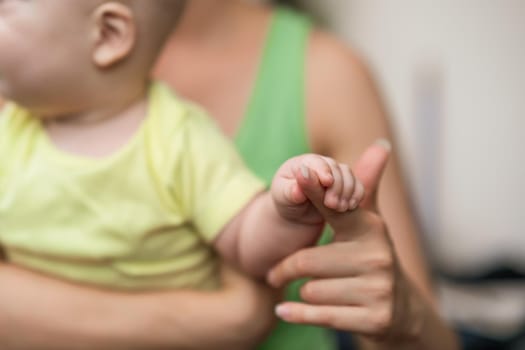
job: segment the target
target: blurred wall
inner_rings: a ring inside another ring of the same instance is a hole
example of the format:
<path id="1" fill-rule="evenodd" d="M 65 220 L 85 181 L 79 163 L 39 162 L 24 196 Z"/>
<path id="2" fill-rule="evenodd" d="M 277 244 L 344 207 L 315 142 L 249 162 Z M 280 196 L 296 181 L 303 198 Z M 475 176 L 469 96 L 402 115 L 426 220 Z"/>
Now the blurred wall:
<path id="1" fill-rule="evenodd" d="M 525 92 L 525 0 L 443 0 L 439 1 L 403 0 L 304 0 L 306 4 L 325 17 L 334 29 L 366 58 L 375 72 L 392 115 L 400 149 L 420 215 L 423 219 L 428 242 L 436 260 L 442 269 L 458 273 L 471 273 L 493 264 L 509 264 L 525 272 L 525 225 L 522 218 L 525 207 Z"/>

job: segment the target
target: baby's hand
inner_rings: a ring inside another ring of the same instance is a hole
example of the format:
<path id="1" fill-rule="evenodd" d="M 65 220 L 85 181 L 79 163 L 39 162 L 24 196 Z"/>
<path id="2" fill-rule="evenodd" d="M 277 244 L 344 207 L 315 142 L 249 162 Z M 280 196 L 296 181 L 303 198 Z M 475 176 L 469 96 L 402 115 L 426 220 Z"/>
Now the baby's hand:
<path id="1" fill-rule="evenodd" d="M 278 209 L 282 216 L 288 219 L 297 220 L 304 223 L 321 223 L 323 219 L 307 197 L 304 190 L 312 186 L 319 186 L 325 191 L 324 200 L 324 206 L 337 212 L 343 212 L 356 209 L 364 196 L 364 187 L 352 173 L 347 165 L 338 163 L 331 158 L 313 154 L 307 154 L 290 159 L 282 165 L 273 180 L 271 192 Z"/>

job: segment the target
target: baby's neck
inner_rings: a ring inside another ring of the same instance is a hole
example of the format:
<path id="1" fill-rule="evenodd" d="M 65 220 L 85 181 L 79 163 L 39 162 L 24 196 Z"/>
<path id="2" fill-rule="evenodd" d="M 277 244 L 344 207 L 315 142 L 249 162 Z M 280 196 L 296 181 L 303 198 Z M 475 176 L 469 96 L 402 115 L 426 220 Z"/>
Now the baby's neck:
<path id="1" fill-rule="evenodd" d="M 46 119 L 44 125 L 47 133 L 57 148 L 73 154 L 97 158 L 104 157 L 116 152 L 134 136 L 146 117 L 147 111 L 147 91 L 135 95 L 131 95 L 126 99 L 115 99 L 112 103 L 104 104 L 88 110 L 58 118 Z"/>
<path id="2" fill-rule="evenodd" d="M 89 104 L 84 108 L 76 112 L 61 114 L 43 118 L 45 124 L 55 124 L 68 125 L 72 127 L 76 125 L 80 126 L 88 124 L 97 124 L 102 123 L 110 119 L 117 118 L 129 113 L 129 111 L 133 109 L 135 105 L 139 104 L 147 98 L 147 86 L 143 86 L 132 91 L 126 91 L 122 93 L 122 89 L 117 89 L 114 93 L 109 96 L 105 96 L 99 99 L 95 99 L 93 103 Z"/>

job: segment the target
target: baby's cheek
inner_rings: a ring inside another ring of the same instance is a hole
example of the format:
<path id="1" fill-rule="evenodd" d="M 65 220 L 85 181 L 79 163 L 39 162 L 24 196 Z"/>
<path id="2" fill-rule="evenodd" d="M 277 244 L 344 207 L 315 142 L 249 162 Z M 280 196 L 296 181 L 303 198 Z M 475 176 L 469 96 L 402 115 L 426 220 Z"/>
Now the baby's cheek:
<path id="1" fill-rule="evenodd" d="M 28 103 L 36 96 L 40 96 L 46 90 L 44 89 L 46 80 L 43 77 L 36 74 L 35 69 L 32 69 L 30 65 L 24 65 L 21 58 L 19 64 L 8 64 L 11 62 L 5 62 L 4 66 L 0 58 L 0 98 L 13 101 L 21 105 L 28 107 Z"/>
<path id="2" fill-rule="evenodd" d="M 7 77 L 0 72 L 0 108 L 3 103 L 3 100 L 16 100 L 16 89 L 14 89 L 12 82 L 12 80 Z"/>
<path id="3" fill-rule="evenodd" d="M 9 97 L 10 97 L 10 88 L 9 90 L 7 81 L 4 76 L 3 77 L 1 70 L 0 73 L 0 107 L 2 106 L 4 98 Z"/>
<path id="4" fill-rule="evenodd" d="M 14 83 L 14 73 L 16 73 L 17 65 L 14 61 L 17 59 L 11 59 L 8 54 L 1 53 L 0 58 L 0 95 L 7 97 L 11 97 Z"/>

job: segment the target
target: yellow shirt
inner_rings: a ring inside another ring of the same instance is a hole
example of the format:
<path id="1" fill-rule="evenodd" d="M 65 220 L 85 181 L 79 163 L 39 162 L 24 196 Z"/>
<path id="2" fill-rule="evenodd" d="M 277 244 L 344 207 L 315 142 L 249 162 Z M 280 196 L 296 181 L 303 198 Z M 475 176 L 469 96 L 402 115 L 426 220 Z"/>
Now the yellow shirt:
<path id="1" fill-rule="evenodd" d="M 6 106 L 0 118 L 0 240 L 10 261 L 25 267 L 70 280 L 115 288 L 136 289 L 168 288 L 215 288 L 218 282 L 216 257 L 210 245 L 223 226 L 245 206 L 265 185 L 248 171 L 232 145 L 201 110 L 177 98 L 163 85 L 153 84 L 150 91 L 148 116 L 132 139 L 116 153 L 103 159 L 89 159 L 63 152 L 51 143 L 39 120 L 15 105 Z"/>

